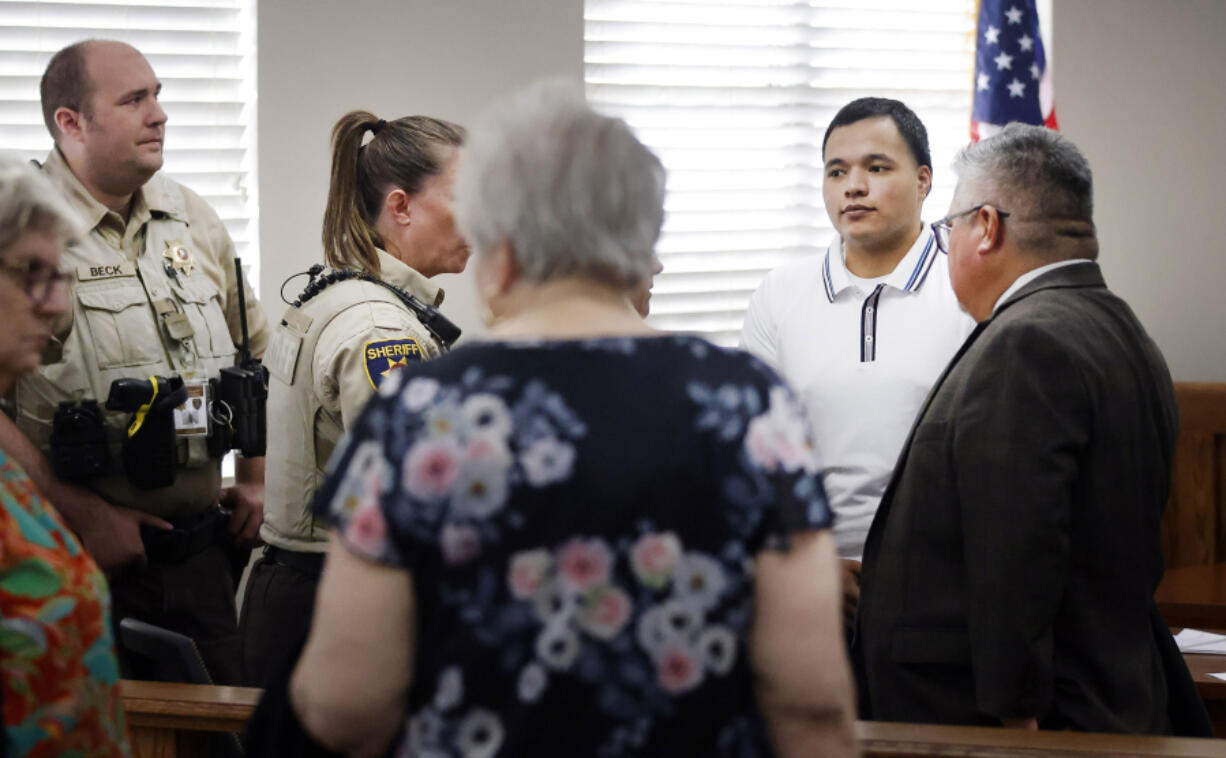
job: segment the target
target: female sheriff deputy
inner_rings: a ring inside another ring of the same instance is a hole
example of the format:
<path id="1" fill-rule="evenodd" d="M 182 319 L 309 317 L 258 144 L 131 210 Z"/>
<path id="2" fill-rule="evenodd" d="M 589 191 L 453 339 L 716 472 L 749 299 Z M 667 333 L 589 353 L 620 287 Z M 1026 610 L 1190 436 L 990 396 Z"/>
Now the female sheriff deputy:
<path id="1" fill-rule="evenodd" d="M 328 528 L 314 519 L 309 508 L 334 448 L 383 379 L 398 369 L 440 355 L 460 332 L 436 312 L 444 292 L 427 280 L 437 274 L 462 272 L 470 251 L 454 227 L 451 208 L 453 175 L 464 131 L 457 125 L 419 115 L 386 122 L 365 111 L 353 111 L 342 117 L 333 129 L 331 177 L 322 237 L 328 270 L 313 266 L 310 283 L 286 312 L 271 340 L 264 361 L 270 373 L 268 407 L 269 437 L 266 461 L 265 520 L 259 534 L 268 545 L 248 580 L 241 619 L 247 684 L 263 687 L 285 657 L 295 653 L 309 626 L 317 581 L 328 544 Z"/>

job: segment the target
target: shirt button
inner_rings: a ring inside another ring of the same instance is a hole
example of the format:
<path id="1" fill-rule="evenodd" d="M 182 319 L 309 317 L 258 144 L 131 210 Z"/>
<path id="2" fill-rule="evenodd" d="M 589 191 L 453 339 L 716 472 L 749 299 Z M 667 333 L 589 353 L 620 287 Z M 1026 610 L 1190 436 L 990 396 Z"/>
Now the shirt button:
<path id="1" fill-rule="evenodd" d="M 874 312 L 874 308 L 870 306 L 866 308 L 866 313 L 870 315 Z"/>
<path id="2" fill-rule="evenodd" d="M 868 343 L 872 343 L 874 338 L 870 335 L 866 335 L 865 338 L 865 342 Z"/>

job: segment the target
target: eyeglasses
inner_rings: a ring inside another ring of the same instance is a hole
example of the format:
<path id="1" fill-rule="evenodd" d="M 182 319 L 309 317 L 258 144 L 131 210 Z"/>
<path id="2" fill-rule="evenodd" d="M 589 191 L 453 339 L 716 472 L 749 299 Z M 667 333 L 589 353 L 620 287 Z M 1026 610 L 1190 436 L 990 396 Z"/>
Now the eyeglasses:
<path id="1" fill-rule="evenodd" d="M 949 215 L 931 224 L 939 250 L 943 253 L 948 254 L 953 220 L 974 213 L 985 207 L 993 207 L 1002 220 L 1012 214 L 987 203 L 981 203 L 961 212 Z"/>
<path id="2" fill-rule="evenodd" d="M 39 261 L 32 261 L 22 264 L 11 264 L 0 262 L 0 272 L 4 273 L 22 288 L 33 304 L 40 305 L 46 302 L 58 288 L 71 278 L 71 274 L 63 273 L 53 267 Z"/>

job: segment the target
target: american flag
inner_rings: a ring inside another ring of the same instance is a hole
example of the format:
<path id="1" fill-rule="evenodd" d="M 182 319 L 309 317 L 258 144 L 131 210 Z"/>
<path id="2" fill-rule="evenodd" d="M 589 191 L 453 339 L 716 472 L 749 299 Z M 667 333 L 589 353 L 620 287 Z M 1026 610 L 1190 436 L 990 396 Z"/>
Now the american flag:
<path id="1" fill-rule="evenodd" d="M 1052 91 L 1052 73 L 1044 52 L 1035 0 L 981 0 L 979 4 L 973 105 L 970 130 L 972 142 L 989 136 L 1008 123 L 1015 121 L 1057 128 Z"/>

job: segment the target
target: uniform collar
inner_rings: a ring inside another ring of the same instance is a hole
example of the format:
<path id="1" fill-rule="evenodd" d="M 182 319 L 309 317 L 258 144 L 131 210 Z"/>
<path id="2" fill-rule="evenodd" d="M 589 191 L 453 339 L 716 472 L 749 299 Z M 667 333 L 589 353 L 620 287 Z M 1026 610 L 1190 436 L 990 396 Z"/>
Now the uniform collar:
<path id="1" fill-rule="evenodd" d="M 112 211 L 91 195 L 71 169 L 57 147 L 53 147 L 42 166 L 48 177 L 91 230 L 97 228 Z M 164 178 L 160 172 L 134 194 L 132 210 L 127 224 L 142 223 L 148 220 L 155 214 L 166 215 L 181 219 L 183 214 L 164 189 Z"/>
<path id="2" fill-rule="evenodd" d="M 904 257 L 899 262 L 893 272 L 884 279 L 884 284 L 905 292 L 914 292 L 923 284 L 938 253 L 933 232 L 928 225 L 924 225 L 920 234 Z M 841 237 L 836 237 L 828 248 L 822 268 L 822 276 L 825 293 L 831 304 L 842 291 L 852 286 L 851 277 L 846 267 L 845 258 L 841 243 Z"/>
<path id="3" fill-rule="evenodd" d="M 418 272 L 382 249 L 376 249 L 381 269 L 380 278 L 407 291 L 415 297 L 429 305 L 438 306 L 442 304 L 445 294 L 443 290 Z"/>

